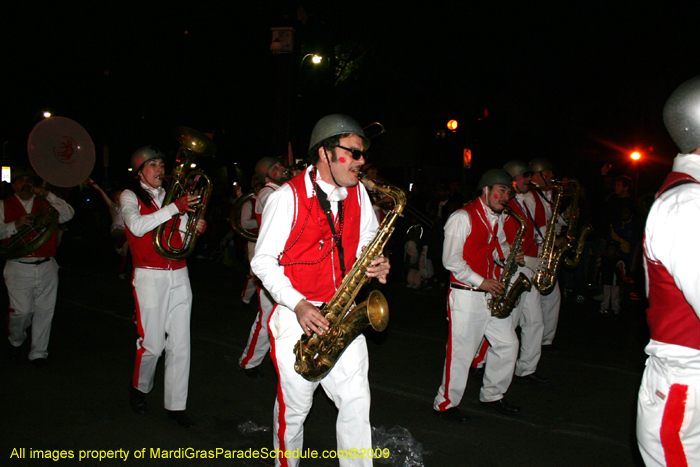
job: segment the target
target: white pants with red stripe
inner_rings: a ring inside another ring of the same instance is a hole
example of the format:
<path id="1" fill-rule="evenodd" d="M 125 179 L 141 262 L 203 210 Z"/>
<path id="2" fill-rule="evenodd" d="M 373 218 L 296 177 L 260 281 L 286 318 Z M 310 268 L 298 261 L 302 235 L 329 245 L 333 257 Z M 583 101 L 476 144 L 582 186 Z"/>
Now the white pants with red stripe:
<path id="1" fill-rule="evenodd" d="M 640 387 L 637 411 L 637 424 L 636 433 L 640 452 L 647 467 L 656 466 L 700 466 L 700 372 L 698 368 L 697 350 L 685 349 L 694 353 L 694 363 L 686 366 L 668 364 L 669 359 L 663 359 L 653 356 L 649 357 Z M 675 347 L 682 352 L 684 348 Z M 655 344 L 653 340 L 649 347 Z"/>
<path id="2" fill-rule="evenodd" d="M 8 331 L 10 344 L 16 347 L 21 346 L 27 337 L 27 330 L 31 325 L 32 329 L 31 347 L 28 357 L 31 361 L 38 358 L 48 358 L 48 346 L 57 294 L 58 282 L 58 266 L 54 258 L 50 260 L 37 265 L 23 264 L 17 261 L 7 261 L 4 270 L 4 275 L 9 297 Z M 31 262 L 37 260 L 30 258 L 23 258 L 19 261 Z"/>
<path id="3" fill-rule="evenodd" d="M 259 308 L 255 321 L 252 326 L 247 344 L 239 361 L 241 367 L 247 369 L 253 368 L 259 366 L 270 349 L 270 340 L 268 332 L 268 321 L 275 304 L 269 293 L 262 286 L 258 285 L 257 290 L 259 301 Z"/>
<path id="4" fill-rule="evenodd" d="M 148 393 L 152 389 L 158 360 L 165 349 L 164 375 L 164 407 L 168 410 L 178 411 L 186 409 L 190 364 L 190 318 L 192 302 L 192 294 L 187 267 L 176 270 L 163 270 L 139 268 L 134 269 L 133 283 L 136 306 L 136 320 L 139 337 L 136 342 L 137 351 L 132 383 L 140 392 Z"/>
<path id="5" fill-rule="evenodd" d="M 492 317 L 487 305 L 487 293 L 455 289 L 450 289 L 448 295 L 448 312 L 449 332 L 447 346 L 447 353 L 443 375 L 442 384 L 434 401 L 434 409 L 442 411 L 459 405 L 465 390 L 471 363 L 485 336 L 491 344 L 487 352 L 483 383 L 480 393 L 480 401 L 491 402 L 502 399 L 512 380 L 518 349 L 518 340 L 514 330 L 512 315 L 503 319 Z"/>
<path id="6" fill-rule="evenodd" d="M 530 292 L 524 292 L 520 297 L 519 303 L 512 312 L 514 327 L 520 326 L 521 330 L 520 339 L 520 350 L 515 369 L 515 376 L 526 376 L 535 372 L 541 356 L 544 327 L 540 292 L 532 285 Z M 531 279 L 534 274 L 530 273 L 525 274 Z"/>
<path id="7" fill-rule="evenodd" d="M 561 295 L 558 280 L 551 293 L 547 295 L 541 295 L 541 306 L 543 318 L 544 328 L 542 341 L 542 345 L 551 345 L 555 336 L 557 327 L 561 302 Z"/>
<path id="8" fill-rule="evenodd" d="M 369 419 L 370 405 L 370 394 L 368 378 L 368 355 L 365 337 L 361 334 L 350 344 L 329 373 L 320 382 L 309 382 L 294 371 L 295 355 L 292 349 L 303 333 L 294 312 L 282 306 L 276 305 L 269 323 L 272 347 L 271 355 L 279 376 L 276 403 L 275 401 L 273 427 L 274 432 L 273 443 L 275 449 L 293 451 L 297 449 L 301 452 L 303 445 L 304 422 L 313 402 L 313 395 L 319 384 L 338 409 L 336 424 L 337 449 L 347 451 L 351 449 L 367 452 L 372 449 L 371 426 Z M 344 467 L 372 467 L 372 459 L 339 459 L 339 466 Z M 298 466 L 299 459 L 278 459 L 275 466 Z"/>

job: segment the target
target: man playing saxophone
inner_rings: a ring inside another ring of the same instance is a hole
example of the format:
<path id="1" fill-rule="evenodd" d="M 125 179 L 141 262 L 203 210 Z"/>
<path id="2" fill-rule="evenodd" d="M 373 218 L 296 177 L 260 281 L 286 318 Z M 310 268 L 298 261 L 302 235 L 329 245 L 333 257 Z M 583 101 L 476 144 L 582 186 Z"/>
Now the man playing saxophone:
<path id="1" fill-rule="evenodd" d="M 277 396 L 274 408 L 273 439 L 275 449 L 292 451 L 302 448 L 304 421 L 312 405 L 314 391 L 320 383 L 339 410 L 336 426 L 339 450 L 371 449 L 371 426 L 369 420 L 370 398 L 368 378 L 368 356 L 365 338 L 361 335 L 354 339 L 327 375 L 317 382 L 308 381 L 295 371 L 295 355 L 293 350 L 301 335 L 321 335 L 329 329 L 329 322 L 317 307 L 334 297 L 345 273 L 351 270 L 356 258 L 376 234 L 378 223 L 366 190 L 358 181 L 357 172 L 365 162 L 364 152 L 370 144 L 359 124 L 347 115 L 333 114 L 320 119 L 313 129 L 309 150 L 309 167 L 269 196 L 263 212 L 260 232 L 252 264 L 253 270 L 277 303 L 269 320 L 272 359 L 279 376 Z M 385 284 L 389 268 L 389 260 L 381 256 L 371 262 L 366 274 Z M 340 466 L 372 466 L 372 459 L 340 459 Z M 277 458 L 276 465 L 293 466 L 298 465 L 299 459 Z"/>
<path id="2" fill-rule="evenodd" d="M 165 372 L 164 403 L 169 419 L 186 428 L 196 425 L 185 413 L 188 391 L 190 360 L 190 317 L 192 301 L 192 293 L 185 259 L 171 260 L 160 255 L 154 247 L 153 232 L 160 225 L 171 220 L 172 216 L 194 210 L 193 206 L 199 202 L 199 196 L 187 194 L 164 206 L 165 191 L 162 186 L 164 173 L 164 154 L 152 146 L 145 146 L 135 151 L 131 158 L 131 166 L 136 176 L 130 188 L 123 191 L 120 200 L 134 267 L 133 281 L 138 337 L 134 370 L 129 387 L 131 408 L 135 413 L 143 414 L 147 412 L 146 394 L 152 390 L 158 360 L 165 349 Z M 200 234 L 206 227 L 206 221 L 199 219 L 195 227 Z M 179 219 L 178 230 L 187 223 L 186 214 Z"/>
<path id="3" fill-rule="evenodd" d="M 510 252 L 503 231 L 505 217 L 502 213 L 508 202 L 513 180 L 509 173 L 501 169 L 492 169 L 484 173 L 477 185 L 478 198 L 451 214 L 445 226 L 445 237 L 443 253 L 443 265 L 451 273 L 447 307 L 449 330 L 443 379 L 433 405 L 437 415 L 451 422 L 464 422 L 468 418 L 457 409 L 466 388 L 470 365 L 485 336 L 490 342 L 480 397 L 481 404 L 508 415 L 517 414 L 521 409 L 506 402 L 504 396 L 512 380 L 518 349 L 518 341 L 511 316 L 501 319 L 493 317 L 488 306 L 489 294 L 494 295 L 504 292 L 504 285 L 498 280 L 499 274 L 496 261 L 507 257 Z M 524 254 L 519 252 L 515 261 L 520 265 L 524 265 Z"/>
<path id="4" fill-rule="evenodd" d="M 521 330 L 520 339 L 520 349 L 515 368 L 515 376 L 516 382 L 520 381 L 543 385 L 548 384 L 550 379 L 540 376 L 536 371 L 541 355 L 544 326 L 540 293 L 534 286 L 529 291 L 523 292 L 517 305 L 513 311 L 513 321 L 515 327 L 520 326 Z M 533 212 L 530 207 L 533 194 L 530 190 L 530 185 L 532 174 L 527 163 L 520 160 L 511 160 L 502 167 L 513 177 L 513 185 L 516 193 L 510 200 L 508 205 L 514 212 L 525 220 L 527 225 L 522 245 L 522 249 L 525 256 L 525 267 L 519 268 L 530 280 L 543 261 L 538 257 L 538 246 L 535 241 L 535 228 Z M 520 225 L 513 217 L 509 217 L 505 224 L 506 239 L 511 243 Z"/>
<path id="5" fill-rule="evenodd" d="M 527 200 L 535 221 L 535 239 L 541 249 L 547 235 L 547 226 L 551 224 L 552 216 L 561 214 L 552 212 L 553 188 L 554 182 L 553 165 L 545 158 L 536 158 L 529 162 L 529 170 L 533 172 L 532 181 L 537 187 L 534 191 L 532 197 Z M 561 301 L 561 294 L 558 282 L 554 284 L 552 292 L 546 295 L 541 295 L 541 306 L 544 326 L 542 342 L 542 349 L 551 349 L 557 326 Z M 561 229 L 566 223 L 559 218 L 553 222 L 557 230 Z"/>

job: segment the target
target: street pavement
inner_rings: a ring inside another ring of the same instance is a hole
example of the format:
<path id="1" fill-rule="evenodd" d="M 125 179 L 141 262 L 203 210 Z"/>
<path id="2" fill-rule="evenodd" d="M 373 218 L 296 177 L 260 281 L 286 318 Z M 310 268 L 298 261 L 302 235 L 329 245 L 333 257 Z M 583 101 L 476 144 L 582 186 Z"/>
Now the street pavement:
<path id="1" fill-rule="evenodd" d="M 277 379 L 268 356 L 261 366 L 264 378 L 248 379 L 237 365 L 256 312 L 239 301 L 246 270 L 238 263 L 229 266 L 206 258 L 188 259 L 194 298 L 192 317 L 192 352 L 188 412 L 198 425 L 186 430 L 168 421 L 162 405 L 163 373 L 161 360 L 145 416 L 130 411 L 127 387 L 134 359 L 136 332 L 132 319 L 134 308 L 130 281 L 117 278 L 114 255 L 109 250 L 69 236 L 62 245 L 59 293 L 46 368 L 35 368 L 27 361 L 27 343 L 18 362 L 0 357 L 2 420 L 0 431 L 1 465 L 49 465 L 55 460 L 30 458 L 39 451 L 45 456 L 74 455 L 61 461 L 61 465 L 161 465 L 174 462 L 189 466 L 228 465 L 269 466 L 274 460 L 257 458 L 227 459 L 224 454 L 240 450 L 245 455 L 272 449 L 271 421 Z M 563 304 L 554 350 L 545 352 L 537 372 L 553 380 L 546 388 L 513 383 L 506 398 L 523 409 L 520 415 L 510 417 L 479 406 L 479 381 L 470 380 L 460 407 L 471 419 L 462 425 L 436 418 L 431 405 L 441 381 L 447 334 L 444 290 L 411 290 L 396 276 L 383 289 L 390 306 L 391 321 L 385 333 L 367 332 L 370 359 L 371 419 L 376 434 L 375 445 L 389 448 L 390 459 L 375 459 L 375 466 L 517 466 L 522 467 L 641 466 L 634 431 L 637 391 L 646 358 L 643 351 L 648 335 L 640 302 L 633 302 L 620 317 L 601 315 L 589 292 L 581 304 L 570 297 Z M 305 447 L 319 452 L 334 449 L 336 409 L 319 387 L 305 429 Z M 222 454 L 217 459 L 177 458 L 181 454 L 215 453 L 218 448 Z M 302 461 L 302 466 L 334 466 L 338 460 L 314 459 Z M 89 456 L 110 455 L 130 457 L 78 460 L 80 454 Z M 176 458 L 164 459 L 164 451 Z"/>

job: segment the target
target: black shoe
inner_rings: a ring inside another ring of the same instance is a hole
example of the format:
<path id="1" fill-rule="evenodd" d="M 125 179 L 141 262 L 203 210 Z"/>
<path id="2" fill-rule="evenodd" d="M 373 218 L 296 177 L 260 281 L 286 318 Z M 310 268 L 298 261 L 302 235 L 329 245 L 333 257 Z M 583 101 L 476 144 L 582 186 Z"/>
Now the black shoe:
<path id="1" fill-rule="evenodd" d="M 185 411 L 168 411 L 168 419 L 176 423 L 180 426 L 186 428 L 195 427 L 196 423 L 186 415 Z"/>
<path id="2" fill-rule="evenodd" d="M 506 402 L 504 398 L 492 402 L 488 402 L 480 401 L 481 405 L 485 407 L 489 407 L 494 409 L 503 414 L 508 415 L 515 415 L 520 412 L 520 408 L 516 406 L 511 405 Z"/>
<path id="3" fill-rule="evenodd" d="M 470 377 L 475 378 L 482 379 L 484 376 L 484 367 L 480 367 L 476 368 L 474 367 L 470 367 Z"/>
<path id="4" fill-rule="evenodd" d="M 242 368 L 243 371 L 246 376 L 252 379 L 259 379 L 264 377 L 264 375 L 260 372 L 259 367 L 255 367 L 251 368 Z"/>
<path id="5" fill-rule="evenodd" d="M 515 375 L 513 379 L 517 382 L 532 384 L 540 385 L 542 386 L 547 385 L 551 383 L 550 379 L 537 374 L 538 373 L 533 373 L 523 376 L 519 376 Z"/>
<path id="6" fill-rule="evenodd" d="M 35 367 L 36 368 L 43 368 L 47 366 L 49 364 L 48 363 L 47 359 L 43 358 L 38 358 L 31 361 L 31 362 Z"/>
<path id="7" fill-rule="evenodd" d="M 142 392 L 133 386 L 131 382 L 129 383 L 130 399 L 130 404 L 131 408 L 135 413 L 140 414 L 145 414 L 147 411 L 147 407 L 146 394 Z"/>
<path id="8" fill-rule="evenodd" d="M 459 423 L 463 423 L 469 420 L 469 417 L 461 413 L 457 407 L 453 407 L 444 411 L 434 410 L 434 412 L 438 417 L 450 422 Z"/>
<path id="9" fill-rule="evenodd" d="M 21 347 L 16 347 L 12 345 L 12 344 L 8 342 L 8 356 L 10 360 L 18 360 L 20 356 L 21 352 Z"/>

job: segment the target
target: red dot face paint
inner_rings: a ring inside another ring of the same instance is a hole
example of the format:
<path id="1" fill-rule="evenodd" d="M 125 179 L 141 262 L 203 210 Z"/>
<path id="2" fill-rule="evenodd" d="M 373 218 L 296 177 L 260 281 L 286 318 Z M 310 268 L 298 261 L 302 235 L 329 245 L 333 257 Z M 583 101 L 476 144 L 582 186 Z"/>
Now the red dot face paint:
<path id="1" fill-rule="evenodd" d="M 501 197 L 497 194 L 495 194 L 494 193 L 493 198 L 497 200 L 498 199 Z"/>
<path id="2" fill-rule="evenodd" d="M 347 160 L 346 157 L 340 156 L 338 159 L 339 163 L 343 164 L 346 163 Z"/>

